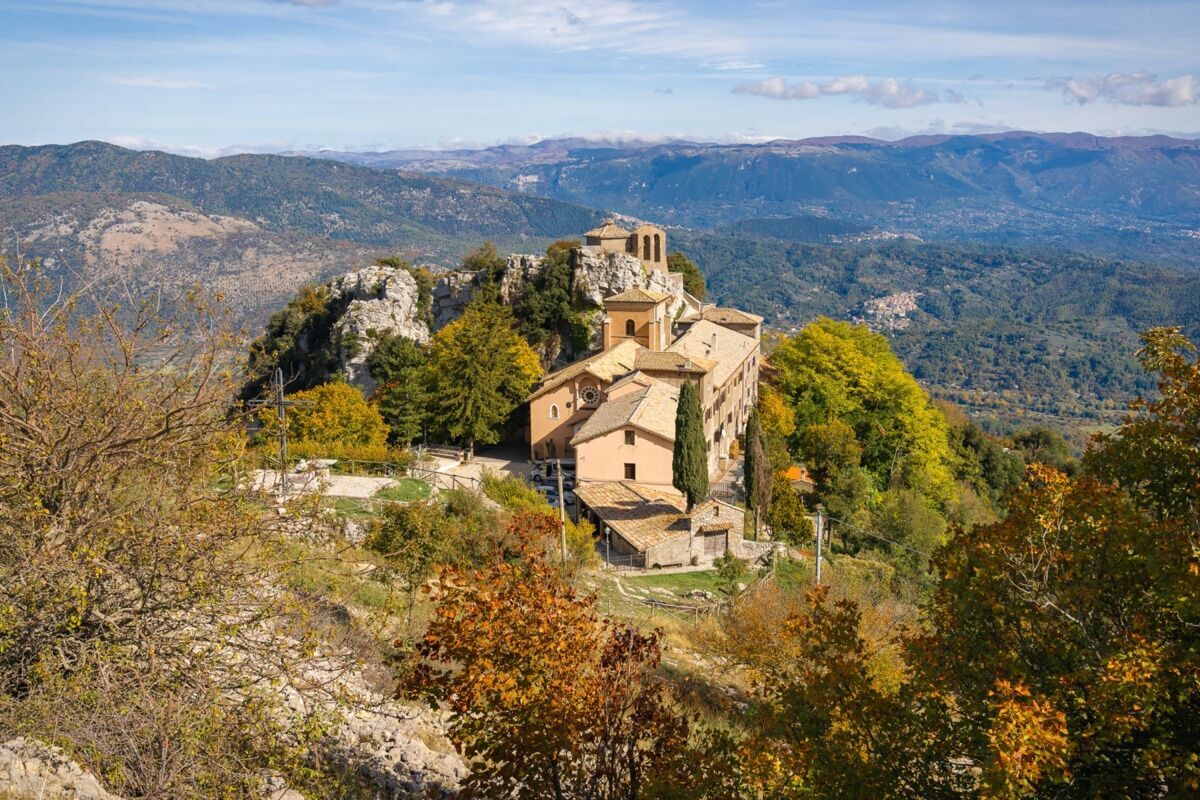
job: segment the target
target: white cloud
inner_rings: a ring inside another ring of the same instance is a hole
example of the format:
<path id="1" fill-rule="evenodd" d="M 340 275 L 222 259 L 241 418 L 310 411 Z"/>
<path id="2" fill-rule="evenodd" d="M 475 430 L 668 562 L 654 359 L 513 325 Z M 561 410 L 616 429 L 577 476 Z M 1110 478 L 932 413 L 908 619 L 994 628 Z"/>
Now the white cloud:
<path id="1" fill-rule="evenodd" d="M 894 109 L 909 108 L 939 102 L 938 94 L 917 86 L 908 80 L 902 81 L 896 78 L 885 78 L 873 81 L 865 75 L 841 76 L 820 84 L 809 81 L 791 83 L 779 77 L 772 77 L 759 82 L 739 84 L 732 91 L 737 94 L 753 95 L 782 100 L 804 100 L 830 95 L 850 95 L 863 102 Z"/>
<path id="2" fill-rule="evenodd" d="M 739 60 L 734 59 L 732 60 L 726 60 L 704 65 L 720 71 L 748 71 L 765 69 L 766 65 L 756 61 Z"/>
<path id="3" fill-rule="evenodd" d="M 110 77 L 107 82 L 117 85 L 135 87 L 175 90 L 210 88 L 207 84 L 198 81 L 185 79 L 175 79 L 147 76 L 139 76 L 135 77 Z"/>
<path id="4" fill-rule="evenodd" d="M 274 2 L 297 6 L 314 8 L 317 7 L 324 7 L 336 5 L 340 0 L 273 0 Z"/>
<path id="5" fill-rule="evenodd" d="M 453 24 L 455 32 L 466 28 L 489 38 L 563 50 L 603 50 L 628 54 L 710 58 L 738 56 L 744 48 L 744 43 L 717 23 L 698 18 L 663 0 L 461 0 L 457 2 L 442 0 L 425 0 L 411 5 L 444 24 Z"/>
<path id="6" fill-rule="evenodd" d="M 1200 77 L 1188 74 L 1160 80 L 1153 74 L 1142 71 L 1133 73 L 1111 73 L 1107 75 L 1081 78 L 1056 78 L 1046 81 L 1045 88 L 1052 91 L 1061 91 L 1066 100 L 1083 105 L 1102 100 L 1116 104 L 1140 106 L 1177 107 L 1200 103 Z"/>
<path id="7" fill-rule="evenodd" d="M 104 138 L 107 143 L 134 150 L 156 150 L 186 156 L 209 159 L 223 156 L 247 153 L 276 153 L 319 149 L 311 145 L 302 145 L 295 142 L 281 142 L 219 146 L 174 144 L 148 137 L 132 135 L 117 135 Z"/>

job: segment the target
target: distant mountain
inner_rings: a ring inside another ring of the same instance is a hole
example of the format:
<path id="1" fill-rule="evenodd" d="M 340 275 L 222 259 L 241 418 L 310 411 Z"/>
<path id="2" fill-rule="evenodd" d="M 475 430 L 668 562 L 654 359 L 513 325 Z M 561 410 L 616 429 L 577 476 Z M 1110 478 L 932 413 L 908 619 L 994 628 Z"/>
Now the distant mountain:
<path id="1" fill-rule="evenodd" d="M 33 147 L 0 146 L 0 197 L 19 197 L 61 192 L 155 193 L 178 198 L 206 213 L 241 217 L 269 230 L 300 232 L 380 246 L 424 246 L 432 252 L 457 249 L 455 239 L 492 237 L 548 239 L 588 229 L 600 219 L 600 213 L 578 205 L 460 181 L 358 167 L 324 160 L 266 155 L 238 155 L 208 161 L 152 151 L 134 151 L 99 142 L 82 143 Z"/>
<path id="2" fill-rule="evenodd" d="M 1200 268 L 1200 141 L 1164 137 L 1101 137 L 1080 133 L 1043 134 L 1016 131 L 972 136 L 916 136 L 891 143 L 862 137 L 835 137 L 754 144 L 721 145 L 686 142 L 610 145 L 563 140 L 449 153 L 409 151 L 387 154 L 323 153 L 322 157 L 449 176 L 692 227 L 718 227 L 756 218 L 826 215 L 882 230 L 915 234 L 927 239 L 978 240 L 1010 244 L 1036 241 L 1122 257 L 1153 258 L 1163 262 Z"/>
<path id="3" fill-rule="evenodd" d="M 322 160 L 265 155 L 241 155 L 209 161 L 157 152 L 137 152 L 97 141 L 62 146 L 0 147 L 0 228 L 6 237 L 16 234 L 32 254 L 58 270 L 165 286 L 201 283 L 221 290 L 245 320 L 281 305 L 300 285 L 362 266 L 381 254 L 398 253 L 421 264 L 456 266 L 466 251 L 489 238 L 501 249 L 539 251 L 552 239 L 585 231 L 601 220 L 601 213 L 573 204 L 453 180 L 375 170 Z"/>

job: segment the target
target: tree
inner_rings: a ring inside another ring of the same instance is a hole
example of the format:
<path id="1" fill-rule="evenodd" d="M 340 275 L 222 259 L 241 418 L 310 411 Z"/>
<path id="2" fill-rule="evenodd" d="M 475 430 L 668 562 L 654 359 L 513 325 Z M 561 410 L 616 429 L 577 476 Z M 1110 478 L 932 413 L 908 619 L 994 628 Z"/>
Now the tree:
<path id="1" fill-rule="evenodd" d="M 175 296 L 108 294 L 95 287 L 74 292 L 44 280 L 37 264 L 0 260 L 0 584 L 0 738 L 21 736 L 62 745 L 123 797 L 262 797 L 264 773 L 278 770 L 292 782 L 315 727 L 258 687 L 288 684 L 309 701 L 317 699 L 300 677 L 312 669 L 304 605 L 271 578 L 273 559 L 260 557 L 278 544 L 278 530 L 243 488 L 248 482 L 239 470 L 246 418 L 228 413 L 237 388 L 228 357 L 236 345 L 224 312 L 197 292 Z M 341 659 L 322 655 L 321 671 L 333 676 Z"/>
<path id="2" fill-rule="evenodd" d="M 506 259 L 499 255 L 493 243 L 486 240 L 482 245 L 468 253 L 464 258 L 462 265 L 463 271 L 483 273 L 485 283 L 498 283 L 504 271 L 506 264 Z"/>
<path id="3" fill-rule="evenodd" d="M 668 256 L 667 260 L 668 270 L 674 273 L 681 273 L 684 278 L 684 289 L 699 300 L 704 300 L 706 293 L 705 279 L 702 272 L 686 255 L 678 251 L 672 251 Z"/>
<path id="4" fill-rule="evenodd" d="M 1048 428 L 1038 426 L 1018 432 L 1013 436 L 1013 448 L 1022 455 L 1027 463 L 1038 463 L 1047 465 L 1071 475 L 1077 474 L 1079 465 L 1078 461 L 1073 457 L 1070 447 L 1061 434 Z"/>
<path id="5" fill-rule="evenodd" d="M 292 389 L 307 389 L 327 381 L 338 363 L 340 345 L 334 326 L 338 312 L 331 305 L 327 286 L 305 286 L 280 310 L 269 317 L 264 335 L 252 342 L 249 349 L 246 368 L 247 377 L 239 393 L 240 399 L 249 400 L 261 396 L 271 381 L 276 367 L 282 369 L 285 381 Z"/>
<path id="6" fill-rule="evenodd" d="M 773 472 L 784 472 L 791 466 L 793 460 L 790 450 L 790 442 L 796 427 L 794 412 L 787 405 L 780 393 L 768 385 L 763 384 L 760 389 L 757 405 L 765 450 Z"/>
<path id="7" fill-rule="evenodd" d="M 1031 467 L 1001 522 L 964 531 L 949 541 L 936 556 L 937 583 L 922 612 L 929 625 L 906 636 L 902 648 L 910 671 L 898 687 L 885 695 L 864 684 L 852 604 L 820 623 L 822 599 L 814 596 L 812 610 L 797 612 L 784 630 L 804 632 L 793 660 L 767 672 L 762 698 L 769 719 L 782 723 L 771 734 L 803 752 L 798 769 L 817 795 L 964 798 L 1191 797 L 1200 792 L 1200 693 L 1195 680 L 1200 671 L 1200 551 L 1196 510 L 1200 484 L 1200 367 L 1191 344 L 1175 329 L 1148 331 L 1140 356 L 1146 369 L 1159 372 L 1160 399 L 1138 401 L 1115 434 L 1098 437 L 1075 478 L 1042 464 Z"/>
<path id="8" fill-rule="evenodd" d="M 367 402 L 358 388 L 342 381 L 334 381 L 309 390 L 296 393 L 288 397 L 294 404 L 287 412 L 288 437 L 298 445 L 305 443 L 327 449 L 331 455 L 339 449 L 361 447 L 381 447 L 386 441 L 388 430 L 378 410 Z M 268 439 L 277 433 L 278 419 L 273 408 L 265 407 L 258 415 L 264 426 L 259 438 Z"/>
<path id="9" fill-rule="evenodd" d="M 690 381 L 684 383 L 680 390 L 675 426 L 675 439 L 673 451 L 672 476 L 673 486 L 685 495 L 689 512 L 698 503 L 707 498 L 709 489 L 707 446 L 697 384 Z"/>
<path id="10" fill-rule="evenodd" d="M 815 530 L 800 493 L 784 475 L 776 473 L 773 477 L 772 495 L 767 513 L 767 520 L 775 538 L 796 546 L 809 546 L 813 541 Z"/>
<path id="11" fill-rule="evenodd" d="M 868 479 L 860 467 L 862 452 L 852 428 L 840 419 L 825 423 L 809 425 L 800 433 L 799 450 L 816 484 L 815 496 L 833 516 L 845 520 L 853 519 L 865 501 L 870 487 Z"/>
<path id="12" fill-rule="evenodd" d="M 742 590 L 742 586 L 749 574 L 746 561 L 730 553 L 726 553 L 714 560 L 713 564 L 723 592 L 732 600 L 736 598 Z"/>
<path id="13" fill-rule="evenodd" d="M 746 445 L 743 469 L 748 508 L 754 512 L 754 531 L 756 541 L 759 536 L 760 517 L 769 509 L 773 487 L 771 466 L 768 460 L 764 445 L 764 438 L 757 406 L 751 409 L 745 434 Z"/>
<path id="14" fill-rule="evenodd" d="M 468 796 L 491 797 L 627 800 L 648 796 L 658 770 L 676 770 L 686 746 L 687 724 L 671 709 L 662 680 L 654 674 L 661 655 L 658 634 L 645 635 L 623 623 L 603 622 L 596 615 L 594 595 L 581 596 L 561 579 L 545 557 L 541 540 L 558 532 L 553 520 L 541 515 L 517 516 L 513 523 L 521 541 L 515 559 L 497 562 L 481 570 L 443 569 L 434 598 L 439 602 L 428 630 L 418 646 L 418 660 L 408 685 L 412 691 L 446 704 L 450 711 L 449 734 L 457 749 L 470 760 L 473 769 L 462 787 Z"/>
<path id="15" fill-rule="evenodd" d="M 785 339 L 771 356 L 772 365 L 779 371 L 778 385 L 793 410 L 798 428 L 839 420 L 851 427 L 861 451 L 861 464 L 879 490 L 899 483 L 946 504 L 956 492 L 947 424 L 924 391 L 892 352 L 886 338 L 864 327 L 822 318 L 806 326 L 798 335 Z"/>
<path id="16" fill-rule="evenodd" d="M 371 397 L 389 428 L 389 441 L 406 446 L 422 436 L 428 417 L 429 394 L 426 387 L 427 371 L 425 352 L 420 345 L 408 338 L 394 335 L 384 335 L 377 343 L 368 361 L 369 371 L 379 385 Z"/>
<path id="17" fill-rule="evenodd" d="M 440 503 L 427 500 L 404 504 L 394 503 L 386 505 L 380 518 L 364 541 L 365 546 L 385 557 L 389 566 L 404 582 L 408 597 L 407 618 L 410 623 L 417 593 L 434 572 L 435 565 L 448 558 L 446 528 L 453 523 Z"/>
<path id="18" fill-rule="evenodd" d="M 434 421 L 452 439 L 463 441 L 472 451 L 477 443 L 494 443 L 499 441 L 501 428 L 512 412 L 525 398 L 542 372 L 538 356 L 516 331 L 511 311 L 497 302 L 494 295 L 485 291 L 472 300 L 460 318 L 446 326 L 434 336 L 428 352 L 430 399 L 430 407 Z"/>

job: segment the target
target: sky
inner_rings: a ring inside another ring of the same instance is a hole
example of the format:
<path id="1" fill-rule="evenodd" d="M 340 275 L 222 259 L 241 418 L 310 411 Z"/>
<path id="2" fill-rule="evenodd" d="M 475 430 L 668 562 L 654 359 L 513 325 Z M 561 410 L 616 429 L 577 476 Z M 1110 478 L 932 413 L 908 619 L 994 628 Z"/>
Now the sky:
<path id="1" fill-rule="evenodd" d="M 919 133 L 968 133 L 1000 130 L 1087 131 L 1104 135 L 1162 133 L 1200 138 L 1200 2 L 1082 2 L 1076 0 L 977 2 L 791 2 L 784 0 L 94 0 L 0 0 L 0 143 L 43 144 L 93 139 L 202 156 L 264 151 L 475 147 L 565 136 L 733 142 L 853 134 L 892 139 Z"/>

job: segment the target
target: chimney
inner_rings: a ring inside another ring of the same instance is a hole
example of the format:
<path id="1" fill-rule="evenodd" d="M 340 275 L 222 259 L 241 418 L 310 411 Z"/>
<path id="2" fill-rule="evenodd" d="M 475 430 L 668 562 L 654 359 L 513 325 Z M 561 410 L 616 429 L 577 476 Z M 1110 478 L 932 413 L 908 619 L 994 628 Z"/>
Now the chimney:
<path id="1" fill-rule="evenodd" d="M 716 349 L 717 339 L 717 333 L 714 331 L 711 335 L 710 342 L 706 346 L 706 356 L 711 356 L 712 352 Z"/>

